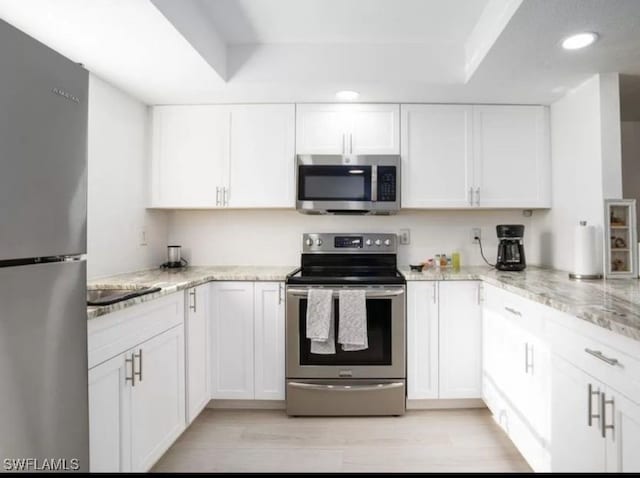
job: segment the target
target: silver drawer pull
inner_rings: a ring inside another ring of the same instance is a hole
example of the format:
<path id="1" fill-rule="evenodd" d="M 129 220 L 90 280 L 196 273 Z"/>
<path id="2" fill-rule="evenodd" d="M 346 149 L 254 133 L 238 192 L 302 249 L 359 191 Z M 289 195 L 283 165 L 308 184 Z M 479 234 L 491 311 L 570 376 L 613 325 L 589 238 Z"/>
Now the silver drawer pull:
<path id="1" fill-rule="evenodd" d="M 401 290 L 391 290 L 369 291 L 366 292 L 366 298 L 390 298 L 402 295 L 404 294 L 404 290 L 400 289 Z M 308 297 L 308 289 L 288 289 L 287 292 L 288 295 L 296 297 Z M 338 298 L 339 294 L 336 290 L 333 294 L 333 298 Z"/>
<path id="2" fill-rule="evenodd" d="M 518 316 L 522 316 L 522 313 L 519 311 L 510 307 L 505 306 L 504 309 L 514 315 Z"/>
<path id="3" fill-rule="evenodd" d="M 618 365 L 620 363 L 618 359 L 606 357 L 601 351 L 593 350 L 588 348 L 584 348 L 585 352 L 599 359 L 612 366 Z"/>
<path id="4" fill-rule="evenodd" d="M 288 385 L 294 388 L 297 388 L 310 390 L 333 391 L 339 392 L 360 391 L 376 391 L 400 388 L 404 386 L 403 382 L 384 383 L 378 384 L 356 385 L 338 385 L 316 384 L 293 382 L 289 382 Z"/>

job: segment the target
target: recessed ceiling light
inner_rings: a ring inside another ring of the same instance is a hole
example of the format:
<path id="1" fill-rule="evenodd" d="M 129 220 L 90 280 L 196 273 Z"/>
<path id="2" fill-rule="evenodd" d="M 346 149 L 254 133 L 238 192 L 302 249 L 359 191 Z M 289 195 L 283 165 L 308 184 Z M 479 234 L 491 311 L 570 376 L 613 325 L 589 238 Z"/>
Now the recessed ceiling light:
<path id="1" fill-rule="evenodd" d="M 355 91 L 345 90 L 336 93 L 336 97 L 338 100 L 345 101 L 354 101 L 358 99 L 359 97 L 359 93 Z"/>
<path id="2" fill-rule="evenodd" d="M 562 42 L 562 48 L 569 50 L 574 50 L 583 48 L 588 46 L 594 43 L 598 38 L 598 34 L 591 32 L 585 32 L 572 35 L 566 38 Z"/>

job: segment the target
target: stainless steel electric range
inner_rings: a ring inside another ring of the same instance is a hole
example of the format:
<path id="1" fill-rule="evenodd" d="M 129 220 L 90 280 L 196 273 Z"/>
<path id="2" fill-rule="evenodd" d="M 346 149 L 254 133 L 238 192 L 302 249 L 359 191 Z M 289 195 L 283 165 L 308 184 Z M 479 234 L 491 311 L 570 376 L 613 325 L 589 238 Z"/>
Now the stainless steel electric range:
<path id="1" fill-rule="evenodd" d="M 397 238 L 395 234 L 323 234 L 304 234 L 301 267 L 288 276 L 286 290 L 286 363 L 287 388 L 286 405 L 288 415 L 402 415 L 405 411 L 406 379 L 406 326 L 405 299 L 406 281 L 396 268 Z M 311 354 L 311 342 L 306 337 L 307 294 L 311 288 L 328 288 L 334 291 L 334 313 L 336 340 L 340 322 L 338 300 L 338 294 L 341 289 L 366 291 L 366 304 L 368 349 L 359 351 L 344 351 L 336 343 L 336 354 Z"/>

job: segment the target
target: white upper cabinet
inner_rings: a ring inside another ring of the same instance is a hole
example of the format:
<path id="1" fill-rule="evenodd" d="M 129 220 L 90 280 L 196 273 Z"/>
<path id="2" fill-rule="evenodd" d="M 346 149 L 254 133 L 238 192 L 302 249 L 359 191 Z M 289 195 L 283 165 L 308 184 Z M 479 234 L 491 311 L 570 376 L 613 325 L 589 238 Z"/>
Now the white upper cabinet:
<path id="1" fill-rule="evenodd" d="M 399 104 L 304 104 L 297 105 L 296 124 L 296 153 L 301 154 L 400 154 Z"/>
<path id="2" fill-rule="evenodd" d="M 540 106 L 473 106 L 474 162 L 474 205 L 482 207 L 550 207 L 550 174 L 549 125 L 547 108 Z"/>
<path id="3" fill-rule="evenodd" d="M 229 166 L 230 175 L 227 196 L 228 207 L 247 208 L 267 208 L 294 207 L 295 147 L 295 107 L 291 104 L 283 105 L 239 105 L 231 107 L 231 152 Z"/>
<path id="4" fill-rule="evenodd" d="M 217 206 L 216 188 L 226 183 L 228 175 L 229 140 L 229 108 L 225 106 L 161 106 L 152 108 L 151 206 L 163 208 L 181 208 L 185 207 L 204 208 L 213 208 Z"/>
<path id="5" fill-rule="evenodd" d="M 471 193 L 473 185 L 472 128 L 472 107 L 463 105 L 425 105 L 411 104 L 401 106 L 402 193 L 402 208 L 454 208 L 471 206 Z"/>

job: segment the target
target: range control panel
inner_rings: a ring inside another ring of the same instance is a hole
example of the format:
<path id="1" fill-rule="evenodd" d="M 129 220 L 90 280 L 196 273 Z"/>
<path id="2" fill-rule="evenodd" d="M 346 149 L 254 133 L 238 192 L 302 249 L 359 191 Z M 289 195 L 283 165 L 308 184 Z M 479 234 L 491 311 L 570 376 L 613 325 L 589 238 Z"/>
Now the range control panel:
<path id="1" fill-rule="evenodd" d="M 305 233 L 303 236 L 303 245 L 302 252 L 307 253 L 384 253 L 388 254 L 397 252 L 397 234 L 379 233 Z"/>

